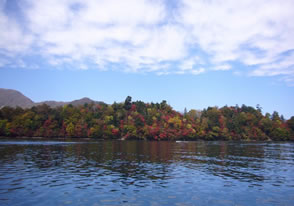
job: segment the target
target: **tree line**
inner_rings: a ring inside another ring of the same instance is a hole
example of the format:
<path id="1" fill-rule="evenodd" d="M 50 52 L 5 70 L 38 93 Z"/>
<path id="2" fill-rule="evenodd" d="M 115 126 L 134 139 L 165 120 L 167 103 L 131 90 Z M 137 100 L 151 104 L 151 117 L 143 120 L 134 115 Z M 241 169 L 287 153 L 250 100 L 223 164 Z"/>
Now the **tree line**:
<path id="1" fill-rule="evenodd" d="M 110 105 L 104 104 L 85 104 L 81 106 L 66 105 L 61 107 L 52 108 L 45 104 L 37 106 L 27 109 L 7 107 L 0 108 L 0 136 L 11 137 L 60 137 L 64 138 L 69 137 L 108 139 L 137 139 L 160 140 L 196 140 L 200 139 L 205 140 L 273 140 L 277 141 L 294 140 L 294 117 L 286 120 L 276 112 L 263 115 L 260 107 L 241 106 L 209 107 L 203 111 L 191 110 L 187 112 L 186 108 L 183 114 L 176 111 L 165 101 L 158 103 L 145 103 L 141 101 L 132 102 L 132 98 L 129 95 L 124 102 Z"/>

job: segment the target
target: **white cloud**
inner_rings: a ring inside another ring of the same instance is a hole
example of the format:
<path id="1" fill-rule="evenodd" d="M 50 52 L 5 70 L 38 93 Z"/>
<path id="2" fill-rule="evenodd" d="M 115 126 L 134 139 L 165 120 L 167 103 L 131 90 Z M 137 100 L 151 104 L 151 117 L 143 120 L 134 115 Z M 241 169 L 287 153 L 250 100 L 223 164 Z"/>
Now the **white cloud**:
<path id="1" fill-rule="evenodd" d="M 197 56 L 193 56 L 195 57 L 191 57 L 187 59 L 181 61 L 181 63 L 179 67 L 180 70 L 183 71 L 191 70 L 196 66 L 205 64 L 204 63 L 202 59 L 201 61 L 201 58 Z"/>
<path id="2" fill-rule="evenodd" d="M 2 54 L 8 56 L 13 56 L 18 52 L 22 52 L 26 51 L 29 47 L 32 41 L 32 36 L 25 34 L 22 30 L 18 23 L 13 19 L 8 17 L 4 10 L 5 10 L 5 5 L 6 1 L 1 0 L 3 1 L 0 1 L 0 54 Z"/>
<path id="3" fill-rule="evenodd" d="M 216 66 L 212 68 L 212 70 L 219 71 L 225 71 L 233 69 L 232 68 L 232 66 L 228 64 L 224 64 L 222 65 Z"/>
<path id="4" fill-rule="evenodd" d="M 294 78 L 294 54 L 293 52 L 291 55 L 285 56 L 280 60 L 277 61 L 273 63 L 264 64 L 258 68 L 252 71 L 251 75 L 256 76 L 267 76 L 284 75 L 288 75 L 292 76 L 293 74 L 293 77 L 289 78 L 286 78 L 288 81 Z"/>
<path id="5" fill-rule="evenodd" d="M 283 53 L 294 49 L 294 25 L 293 21 L 294 17 L 294 2 L 291 0 L 280 1 L 276 0 L 261 0 L 257 1 L 251 0 L 239 0 L 203 1 L 183 0 L 184 4 L 179 13 L 178 21 L 185 23 L 192 33 L 192 43 L 199 45 L 202 50 L 212 56 L 211 63 L 225 63 L 228 61 L 239 61 L 246 65 L 258 65 L 255 74 L 263 75 L 262 64 L 267 64 L 276 61 Z M 292 73 L 286 67 L 282 67 L 280 74 Z M 274 74 L 279 74 L 279 71 Z"/>
<path id="6" fill-rule="evenodd" d="M 154 64 L 160 64 L 164 61 L 173 61 L 181 59 L 186 54 L 185 39 L 185 32 L 181 27 L 176 25 L 162 24 L 166 17 L 166 8 L 162 1 L 133 0 L 121 1 L 116 0 L 100 1 L 75 1 L 59 0 L 52 1 L 48 4 L 44 1 L 32 1 L 28 0 L 25 6 L 30 28 L 33 33 L 38 36 L 38 45 L 41 49 L 41 54 L 50 59 L 51 62 L 57 63 L 63 63 L 63 56 L 69 56 L 74 61 L 87 59 L 101 66 L 110 63 L 122 63 L 128 66 L 128 70 L 137 71 L 141 68 L 147 68 L 147 64 L 154 68 Z M 52 56 L 61 57 L 57 60 L 52 60 Z M 74 4 L 78 8 L 72 9 Z"/>
<path id="7" fill-rule="evenodd" d="M 226 70 L 231 70 L 235 63 L 240 63 L 253 70 L 241 71 L 244 73 L 249 71 L 250 75 L 263 76 L 283 75 L 288 82 L 293 79 L 293 55 L 285 55 L 294 50 L 294 0 L 288 0 L 237 0 L 179 0 L 178 5 L 170 10 L 169 1 L 161 0 L 98 0 L 38 0 L 26 0 L 18 2 L 22 18 L 17 18 L 5 7 L 6 1 L 0 0 L 0 54 L 7 62 L 14 58 L 38 55 L 47 60 L 49 64 L 56 66 L 61 65 L 76 64 L 78 68 L 83 69 L 91 68 L 88 64 L 95 65 L 102 70 L 110 68 L 123 70 L 129 72 L 154 72 L 158 74 L 199 74 L 206 71 L 204 67 L 211 71 Z"/>
<path id="8" fill-rule="evenodd" d="M 290 76 L 286 76 L 282 78 L 282 81 L 285 81 L 287 85 L 293 87 L 294 85 L 294 75 Z"/>
<path id="9" fill-rule="evenodd" d="M 186 56 L 186 48 L 184 43 L 185 37 L 184 31 L 182 31 L 180 27 L 175 26 L 171 25 L 165 25 L 167 26 L 158 27 L 154 30 L 150 32 L 149 38 L 147 42 L 137 51 L 139 56 L 146 58 L 155 59 L 153 60 L 157 61 L 178 60 Z"/>
<path id="10" fill-rule="evenodd" d="M 163 71 L 155 73 L 159 76 L 166 75 L 170 74 L 170 72 L 166 71 Z"/>
<path id="11" fill-rule="evenodd" d="M 9 63 L 6 59 L 0 58 L 0 68 L 5 66 Z"/>
<path id="12" fill-rule="evenodd" d="M 196 75 L 198 75 L 205 72 L 205 69 L 203 68 L 199 68 L 201 69 L 195 69 L 191 70 L 191 74 Z"/>
<path id="13" fill-rule="evenodd" d="M 80 11 L 80 15 L 83 21 L 91 23 L 100 24 L 117 24 L 132 25 L 145 24 L 149 25 L 152 24 L 156 24 L 163 20 L 165 16 L 164 6 L 163 2 L 159 1 L 133 0 L 126 0 L 122 1 L 116 0 L 103 0 L 99 1 L 91 0 L 84 4 L 84 1 L 79 1 L 80 5 L 83 5 Z"/>

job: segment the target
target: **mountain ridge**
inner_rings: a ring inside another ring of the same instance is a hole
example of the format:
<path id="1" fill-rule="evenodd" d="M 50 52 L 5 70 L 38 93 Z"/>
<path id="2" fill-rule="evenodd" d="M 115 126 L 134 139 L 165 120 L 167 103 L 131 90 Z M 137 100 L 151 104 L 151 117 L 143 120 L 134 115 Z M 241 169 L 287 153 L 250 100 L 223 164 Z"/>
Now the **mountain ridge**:
<path id="1" fill-rule="evenodd" d="M 29 108 L 40 105 L 45 104 L 53 108 L 57 107 L 72 104 L 70 105 L 76 106 L 93 103 L 94 104 L 105 104 L 104 102 L 100 101 L 96 101 L 91 99 L 87 97 L 83 97 L 83 98 L 71 101 L 60 101 L 48 100 L 40 102 L 35 102 L 28 97 L 23 94 L 19 91 L 12 89 L 0 88 L 0 108 L 7 106 L 14 107 Z"/>

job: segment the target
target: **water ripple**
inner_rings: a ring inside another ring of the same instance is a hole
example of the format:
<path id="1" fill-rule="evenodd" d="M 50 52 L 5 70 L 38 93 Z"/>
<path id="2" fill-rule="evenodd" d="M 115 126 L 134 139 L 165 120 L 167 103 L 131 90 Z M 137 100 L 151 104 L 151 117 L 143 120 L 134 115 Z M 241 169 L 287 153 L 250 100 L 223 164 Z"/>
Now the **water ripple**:
<path id="1" fill-rule="evenodd" d="M 276 143 L 260 142 L 256 143 L 230 142 L 158 142 L 124 141 L 87 142 L 25 141 L 0 141 L 0 205 L 294 205 L 294 143 Z"/>

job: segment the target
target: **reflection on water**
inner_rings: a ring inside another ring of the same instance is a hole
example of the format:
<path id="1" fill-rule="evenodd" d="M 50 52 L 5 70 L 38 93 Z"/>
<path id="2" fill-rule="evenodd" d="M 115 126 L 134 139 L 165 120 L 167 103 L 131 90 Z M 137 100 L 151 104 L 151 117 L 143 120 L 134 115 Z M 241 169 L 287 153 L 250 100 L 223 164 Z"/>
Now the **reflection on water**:
<path id="1" fill-rule="evenodd" d="M 0 205 L 294 205 L 294 143 L 279 143 L 213 142 L 156 142 L 134 141 L 68 142 L 46 141 L 8 141 L 0 140 Z"/>

